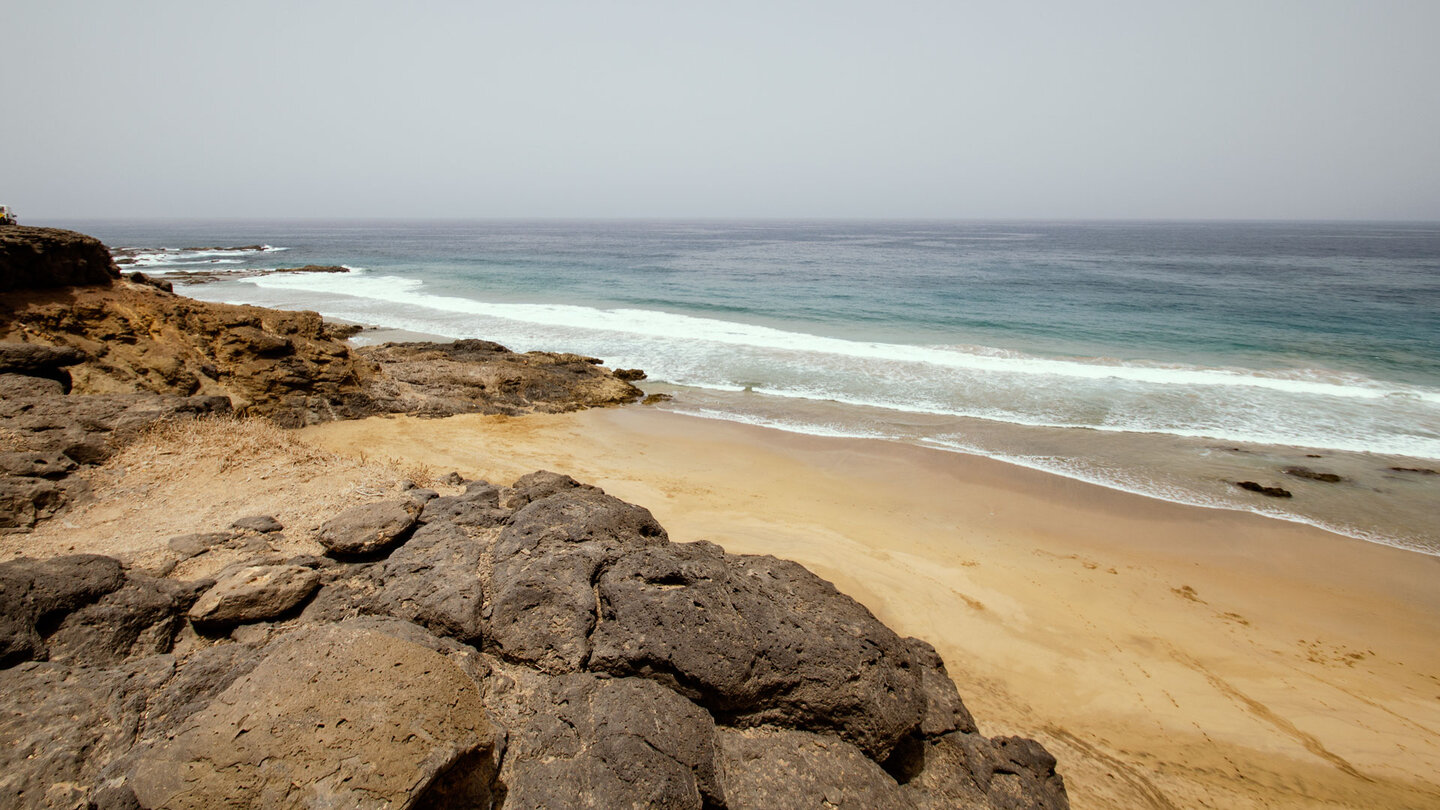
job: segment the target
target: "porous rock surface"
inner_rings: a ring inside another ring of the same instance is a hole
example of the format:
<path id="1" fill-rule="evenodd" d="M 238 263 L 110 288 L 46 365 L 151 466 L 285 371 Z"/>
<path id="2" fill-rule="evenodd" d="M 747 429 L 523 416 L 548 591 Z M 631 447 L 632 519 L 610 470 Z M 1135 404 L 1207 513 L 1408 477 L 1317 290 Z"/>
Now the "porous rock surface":
<path id="1" fill-rule="evenodd" d="M 366 390 L 378 411 L 440 416 L 462 413 L 517 414 L 532 412 L 563 412 L 589 407 L 623 404 L 637 400 L 642 393 L 629 382 L 600 367 L 600 360 L 573 354 L 542 352 L 514 353 L 499 344 L 481 340 L 462 340 L 451 343 L 391 343 L 359 349 L 358 355 L 379 365 L 379 373 Z"/>
<path id="2" fill-rule="evenodd" d="M 108 285 L 119 276 L 108 250 L 99 240 L 76 232 L 61 229 L 12 226 L 0 229 L 0 292 L 23 289 L 41 289 L 73 286 Z"/>
<path id="3" fill-rule="evenodd" d="M 128 783 L 140 806 L 201 810 L 217 807 L 345 807 L 360 810 L 411 806 L 443 794 L 450 800 L 445 806 L 490 807 L 499 742 L 485 713 L 477 685 L 459 668 L 431 649 L 372 630 L 333 625 L 299 632 L 272 646 L 261 662 L 178 727 L 166 740 L 139 754 Z"/>
<path id="4" fill-rule="evenodd" d="M 648 511 L 563 476 L 541 472 L 502 488 L 475 481 L 441 508 L 421 512 L 418 527 L 387 553 L 255 562 L 320 584 L 309 599 L 267 619 L 251 615 L 239 629 L 194 620 L 222 585 L 151 578 L 96 555 L 0 563 L 4 664 L 0 671 L 0 734 L 14 745 L 0 747 L 0 806 L 128 808 L 191 807 L 882 807 L 1067 808 L 1055 761 L 1034 741 L 981 736 L 935 651 L 920 640 L 899 638 L 859 605 L 801 567 L 769 557 L 730 555 L 708 543 L 672 543 Z M 196 525 L 197 536 L 227 536 Z"/>

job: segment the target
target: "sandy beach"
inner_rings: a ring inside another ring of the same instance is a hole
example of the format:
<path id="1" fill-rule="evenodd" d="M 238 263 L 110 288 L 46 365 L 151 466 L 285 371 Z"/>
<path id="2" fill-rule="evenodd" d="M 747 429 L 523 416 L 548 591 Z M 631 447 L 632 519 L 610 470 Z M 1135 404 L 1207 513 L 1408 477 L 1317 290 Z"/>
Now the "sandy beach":
<path id="1" fill-rule="evenodd" d="M 799 561 L 835 583 L 899 632 L 924 638 L 938 648 L 985 733 L 1034 735 L 1056 754 L 1076 808 L 1440 807 L 1440 602 L 1440 560 L 1249 514 L 1173 505 L 980 458 L 884 442 L 812 437 L 637 408 L 511 419 L 480 416 L 422 419 L 395 416 L 305 428 L 303 437 L 329 450 L 506 483 L 537 468 L 567 473 L 652 510 L 675 541 L 709 540 L 737 553 L 770 554 Z"/>

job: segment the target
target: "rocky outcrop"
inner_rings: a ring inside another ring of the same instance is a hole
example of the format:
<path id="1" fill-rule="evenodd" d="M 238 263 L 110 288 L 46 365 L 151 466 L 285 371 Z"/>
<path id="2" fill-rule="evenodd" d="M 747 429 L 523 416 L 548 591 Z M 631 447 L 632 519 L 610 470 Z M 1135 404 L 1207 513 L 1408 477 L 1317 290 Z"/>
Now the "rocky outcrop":
<path id="1" fill-rule="evenodd" d="M 88 394 L 142 391 L 183 396 L 220 396 L 228 398 L 238 413 L 270 416 L 288 425 L 371 413 L 361 392 L 374 367 L 353 357 L 348 346 L 328 336 L 322 319 L 315 313 L 274 311 L 256 307 L 210 304 L 178 296 L 150 286 L 123 281 L 110 288 L 0 295 L 0 338 L 59 347 L 83 354 L 83 361 L 69 367 L 75 392 Z"/>
<path id="2" fill-rule="evenodd" d="M 109 286 L 119 275 L 108 250 L 99 240 L 76 232 L 60 229 L 12 226 L 0 229 L 0 291 L 51 289 L 76 286 Z"/>
<path id="3" fill-rule="evenodd" d="M 632 402 L 642 392 L 596 364 L 600 361 L 575 355 L 536 352 L 519 354 L 487 341 L 393 344 L 354 350 L 318 314 L 199 302 L 141 284 L 120 281 L 112 288 L 0 294 L 0 339 L 27 349 L 36 358 L 50 351 L 44 372 L 18 368 L 25 360 L 17 348 L 9 370 L 59 380 L 63 391 L 92 394 L 141 391 L 186 396 L 226 396 L 239 414 L 268 416 L 286 427 L 386 413 L 413 413 L 430 416 L 475 413 L 518 415 L 533 412 L 557 412 Z M 7 383 L 8 372 L 0 369 L 0 392 L 19 384 L 32 393 L 40 390 L 35 382 Z"/>
<path id="4" fill-rule="evenodd" d="M 380 373 L 366 390 L 380 411 L 439 416 L 461 413 L 518 414 L 533 412 L 564 412 L 589 407 L 624 404 L 638 400 L 642 392 L 613 373 L 600 368 L 600 360 L 573 354 L 537 352 L 518 354 L 490 341 L 462 340 L 447 344 L 427 343 L 392 343 L 360 349 L 359 355 L 378 364 Z"/>
<path id="5" fill-rule="evenodd" d="M 72 473 L 104 461 L 119 446 L 157 423 L 179 418 L 230 413 L 229 400 L 222 397 L 185 397 L 150 394 L 63 395 L 61 383 L 49 377 L 15 373 L 0 374 L 0 488 L 0 530 L 29 529 L 84 494 L 88 485 Z M 12 348 L 18 345 L 0 343 L 0 357 L 34 356 Z M 31 364 L 26 369 L 34 374 L 46 374 L 52 369 L 42 364 Z M 63 352 L 53 352 L 67 360 L 71 358 Z M 12 370 L 21 366 L 12 362 Z"/>
<path id="6" fill-rule="evenodd" d="M 472 481 L 461 495 L 427 499 L 414 532 L 364 557 L 258 559 L 223 572 L 218 582 L 183 583 L 140 575 L 105 557 L 84 556 L 0 564 L 6 659 L 0 673 L 0 733 L 17 743 L 0 750 L 0 803 L 6 806 L 181 807 L 643 807 L 1067 808 L 1055 761 L 1034 741 L 981 736 L 935 651 L 920 640 L 899 638 L 859 605 L 801 567 L 768 557 L 730 555 L 707 543 L 672 543 L 648 511 L 563 476 L 536 472 L 505 488 Z M 241 592 L 248 606 L 282 595 L 290 607 L 216 619 L 215 608 Z M 197 538 L 232 538 L 257 532 L 232 528 L 229 532 L 196 531 Z"/>

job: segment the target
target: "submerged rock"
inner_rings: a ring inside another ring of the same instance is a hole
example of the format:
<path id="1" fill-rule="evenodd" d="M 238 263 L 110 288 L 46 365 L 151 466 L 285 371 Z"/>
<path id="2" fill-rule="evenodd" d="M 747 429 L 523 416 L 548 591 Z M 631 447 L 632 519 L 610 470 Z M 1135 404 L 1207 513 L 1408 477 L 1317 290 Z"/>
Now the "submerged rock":
<path id="1" fill-rule="evenodd" d="M 1269 497 L 1284 498 L 1289 498 L 1293 497 L 1291 492 L 1280 487 L 1276 486 L 1266 486 L 1254 481 L 1240 481 L 1235 483 L 1236 486 L 1242 489 L 1264 495 Z"/>
<path id="2" fill-rule="evenodd" d="M 1342 476 L 1332 473 L 1315 471 L 1306 467 L 1300 467 L 1288 467 L 1282 470 L 1285 474 L 1304 479 L 1309 480 L 1326 483 L 1338 483 L 1343 480 Z"/>

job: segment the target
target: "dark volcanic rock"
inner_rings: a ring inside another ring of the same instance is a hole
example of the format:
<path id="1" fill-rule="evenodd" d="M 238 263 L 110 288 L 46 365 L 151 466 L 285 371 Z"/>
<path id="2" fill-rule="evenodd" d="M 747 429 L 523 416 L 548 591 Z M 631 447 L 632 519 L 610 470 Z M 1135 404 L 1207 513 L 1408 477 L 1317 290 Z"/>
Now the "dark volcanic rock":
<path id="1" fill-rule="evenodd" d="M 77 464 L 62 452 L 52 450 L 47 452 L 18 452 L 0 453 L 0 475 L 48 479 L 63 478 L 76 468 Z"/>
<path id="2" fill-rule="evenodd" d="M 104 595 L 98 600 L 68 614 L 55 632 L 46 639 L 49 661 L 82 664 L 88 666 L 111 666 L 126 660 L 169 652 L 182 625 L 185 612 L 195 602 L 206 583 L 184 583 L 130 572 L 122 587 Z"/>
<path id="3" fill-rule="evenodd" d="M 1338 474 L 1317 471 L 1304 467 L 1288 467 L 1283 470 L 1285 474 L 1304 479 L 1327 483 L 1339 483 L 1344 479 Z"/>
<path id="4" fill-rule="evenodd" d="M 504 807 L 537 810 L 562 807 L 633 807 L 700 808 L 725 806 L 717 764 L 714 721 L 703 710 L 657 684 L 634 679 L 606 680 L 585 673 L 557 677 L 526 700 L 530 713 L 524 725 L 514 730 L 500 777 L 509 790 Z"/>
<path id="5" fill-rule="evenodd" d="M 127 573 L 110 558 L 86 556 L 0 564 L 0 638 L 9 668 L 0 671 L 0 732 L 11 745 L 0 752 L 0 805 L 21 807 L 385 807 L 557 807 L 895 807 L 1066 808 L 1064 788 L 1052 758 L 1033 740 L 981 737 L 935 650 L 918 639 L 899 639 L 861 607 L 800 566 L 771 558 L 727 555 L 708 543 L 672 545 L 648 511 L 559 475 L 538 472 L 504 490 L 477 481 L 381 561 L 348 561 L 306 556 L 227 569 L 213 588 Z M 203 626 L 267 618 L 281 621 L 226 638 L 178 637 L 186 613 Z M 186 552 L 256 536 L 240 530 L 175 543 Z M 472 509 L 509 518 L 458 523 Z"/>
<path id="6" fill-rule="evenodd" d="M 954 733 L 922 744 L 917 756 L 921 763 L 917 775 L 904 785 L 917 807 L 926 810 L 960 807 L 992 808 L 996 810 L 1068 810 L 1069 805 L 1062 778 L 1055 772 L 1056 760 L 1038 743 L 1029 739 L 1000 737 L 988 740 L 977 734 Z"/>
<path id="7" fill-rule="evenodd" d="M 602 566 L 614 562 L 624 553 L 667 543 L 665 532 L 646 509 L 621 501 L 593 488 L 575 486 L 529 503 L 515 513 L 495 544 L 490 642 L 508 659 L 528 662 L 547 672 L 571 672 L 582 666 L 590 653 L 589 635 L 596 622 L 595 579 Z M 558 484 L 558 477 L 543 480 L 548 484 Z"/>
<path id="8" fill-rule="evenodd" d="M 408 502 L 398 501 L 384 501 L 351 507 L 322 524 L 316 540 L 331 554 L 353 556 L 372 554 L 389 548 L 402 540 L 417 521 L 415 514 L 407 508 Z"/>
<path id="9" fill-rule="evenodd" d="M 1256 482 L 1250 481 L 1239 481 L 1234 484 L 1242 489 L 1271 497 L 1282 498 L 1288 498 L 1292 497 L 1292 493 L 1278 486 L 1265 486 Z"/>
<path id="10" fill-rule="evenodd" d="M 156 279 L 149 276 L 140 271 L 136 271 L 129 274 L 128 280 L 134 283 L 147 285 L 167 293 L 173 293 L 173 284 L 171 281 Z"/>
<path id="11" fill-rule="evenodd" d="M 378 585 L 378 591 L 363 601 L 368 612 L 384 614 L 415 622 L 438 634 L 469 643 L 479 643 L 483 633 L 482 609 L 483 605 L 482 577 L 488 570 L 484 545 L 471 539 L 455 523 L 441 522 L 424 526 L 371 573 Z"/>
<path id="12" fill-rule="evenodd" d="M 423 522 L 447 521 L 460 525 L 476 527 L 488 527 L 499 526 L 509 518 L 512 510 L 500 507 L 500 492 L 496 487 L 484 482 L 472 482 L 461 495 L 440 497 L 431 490 L 411 490 L 408 494 L 412 501 L 419 498 L 424 505 L 420 518 Z"/>
<path id="13" fill-rule="evenodd" d="M 915 805 L 905 791 L 879 766 L 853 745 L 834 738 L 801 731 L 767 728 L 722 729 L 719 734 L 723 756 L 725 793 L 729 810 L 770 810 L 774 808 L 838 808 L 852 810 L 913 810 Z"/>
<path id="14" fill-rule="evenodd" d="M 11 226 L 0 229 L 0 292 L 16 290 L 111 284 L 119 275 L 108 250 L 99 240 L 75 232 L 61 229 Z"/>
<path id="15" fill-rule="evenodd" d="M 231 523 L 231 529 L 261 533 L 272 533 L 282 531 L 284 527 L 277 519 L 269 515 L 254 515 L 240 518 Z"/>
<path id="16" fill-rule="evenodd" d="M 85 808 L 91 787 L 105 768 L 125 755 L 137 739 L 144 721 L 147 697 L 157 691 L 172 674 L 174 662 L 169 656 L 152 656 L 115 668 L 75 667 L 45 662 L 26 663 L 0 672 L 0 762 L 0 806 L 8 808 Z"/>
<path id="17" fill-rule="evenodd" d="M 0 342 L 0 372 L 21 374 L 35 376 L 45 376 L 61 368 L 78 364 L 86 360 L 88 356 L 82 351 L 69 347 L 57 347 L 26 343 Z"/>
<path id="18" fill-rule="evenodd" d="M 337 625 L 300 632 L 271 646 L 261 663 L 178 727 L 168 739 L 139 756 L 128 783 L 143 807 L 202 808 L 490 806 L 499 745 L 473 681 L 441 654 L 383 633 Z"/>
<path id="19" fill-rule="evenodd" d="M 509 497 L 505 505 L 513 509 L 518 509 L 532 502 L 566 490 L 578 488 L 595 491 L 600 491 L 596 487 L 581 484 L 569 476 L 541 470 L 526 475 L 517 480 L 510 489 Z"/>
<path id="20" fill-rule="evenodd" d="M 28 529 L 41 520 L 53 516 L 64 505 L 68 498 L 66 489 L 50 481 L 30 479 L 0 478 L 0 528 Z"/>
<path id="21" fill-rule="evenodd" d="M 864 608 L 798 564 L 769 557 L 726 555 L 718 546 L 702 543 L 663 545 L 626 556 L 600 576 L 597 587 L 602 615 L 591 640 L 590 668 L 621 676 L 638 675 L 662 680 L 727 722 L 745 725 L 772 724 L 796 729 L 832 732 L 853 743 L 879 762 L 898 742 L 918 728 L 928 708 L 913 650 Z"/>
<path id="22" fill-rule="evenodd" d="M 225 533 L 193 533 L 174 537 L 167 540 L 167 546 L 183 558 L 190 558 L 203 553 L 214 547 L 224 544 L 233 538 L 233 534 Z"/>
<path id="23" fill-rule="evenodd" d="M 0 399 L 26 398 L 59 396 L 66 393 L 66 385 L 61 380 L 11 373 L 2 373 L 0 377 Z"/>
<path id="24" fill-rule="evenodd" d="M 0 666 L 9 666 L 21 661 L 45 657 L 46 648 L 39 629 L 42 624 L 56 624 L 68 614 L 121 587 L 125 579 L 120 563 L 112 558 L 95 555 L 74 555 L 38 561 L 22 559 L 0 564 Z"/>
<path id="25" fill-rule="evenodd" d="M 905 642 L 915 656 L 921 683 L 921 690 L 925 700 L 925 710 L 919 729 L 921 736 L 928 739 L 957 731 L 972 733 L 978 731 L 975 722 L 963 703 L 954 682 L 950 677 L 940 656 L 930 644 L 915 638 L 906 638 Z"/>

